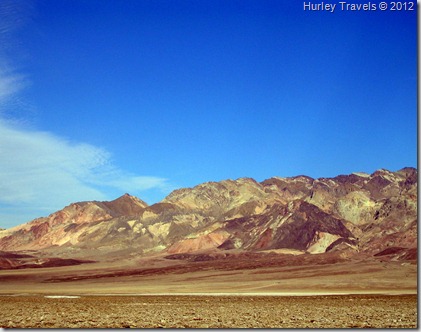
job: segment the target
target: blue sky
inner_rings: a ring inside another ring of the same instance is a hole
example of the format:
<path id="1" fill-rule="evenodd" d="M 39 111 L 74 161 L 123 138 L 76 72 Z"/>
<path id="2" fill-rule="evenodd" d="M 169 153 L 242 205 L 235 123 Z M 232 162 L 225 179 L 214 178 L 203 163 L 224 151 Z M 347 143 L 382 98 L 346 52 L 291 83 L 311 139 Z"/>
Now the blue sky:
<path id="1" fill-rule="evenodd" d="M 285 177 L 305 174 L 314 177 L 328 177 L 360 171 L 370 173 L 380 168 L 394 170 L 417 165 L 417 52 L 416 11 L 305 12 L 301 1 L 240 0 L 123 0 L 59 0 L 19 1 L 5 0 L 0 3 L 0 227 L 9 227 L 56 211 L 72 202 L 86 200 L 110 200 L 128 192 L 152 204 L 159 201 L 176 188 L 193 186 L 203 182 L 252 177 L 259 181 L 275 176 Z"/>

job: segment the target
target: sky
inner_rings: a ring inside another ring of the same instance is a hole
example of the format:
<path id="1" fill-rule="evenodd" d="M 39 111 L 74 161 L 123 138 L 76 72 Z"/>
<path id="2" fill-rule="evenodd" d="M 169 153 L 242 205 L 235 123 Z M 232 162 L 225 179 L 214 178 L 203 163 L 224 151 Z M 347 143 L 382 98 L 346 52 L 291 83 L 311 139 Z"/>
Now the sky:
<path id="1" fill-rule="evenodd" d="M 302 1 L 256 0 L 1 0 L 0 5 L 0 228 L 8 228 L 54 212 L 73 202 L 91 200 L 112 200 L 128 192 L 151 204 L 158 202 L 175 189 L 194 186 L 204 182 L 251 177 L 259 181 L 275 176 L 286 177 L 304 174 L 314 178 L 361 172 L 371 173 L 382 167 L 394 171 L 408 166 L 417 167 L 417 40 L 416 11 L 344 11 L 337 7 L 334 12 L 305 10 Z"/>

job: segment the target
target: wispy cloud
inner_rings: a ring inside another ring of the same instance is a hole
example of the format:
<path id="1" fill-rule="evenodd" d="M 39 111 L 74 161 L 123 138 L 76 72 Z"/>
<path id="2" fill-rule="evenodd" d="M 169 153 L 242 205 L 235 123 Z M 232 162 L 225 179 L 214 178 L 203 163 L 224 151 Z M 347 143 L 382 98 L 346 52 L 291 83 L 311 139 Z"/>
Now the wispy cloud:
<path id="1" fill-rule="evenodd" d="M 14 24 L 20 21 L 19 8 L 15 6 L 15 2 L 6 0 L 0 3 L 0 228 L 6 228 L 55 211 L 72 202 L 87 200 L 103 200 L 114 199 L 110 193 L 120 193 L 129 192 L 135 195 L 147 190 L 158 190 L 166 194 L 171 188 L 167 179 L 153 176 L 141 176 L 129 173 L 113 165 L 110 153 L 103 148 L 80 142 L 71 141 L 51 132 L 42 131 L 23 125 L 22 117 L 18 120 L 11 118 L 9 107 L 18 96 L 20 91 L 27 85 L 28 81 L 26 77 L 15 70 L 8 60 L 6 46 L 11 34 L 15 28 Z"/>
<path id="2" fill-rule="evenodd" d="M 25 79 L 23 75 L 16 74 L 11 71 L 6 71 L 5 68 L 0 68 L 0 102 L 1 104 L 7 101 L 25 86 Z"/>
<path id="3" fill-rule="evenodd" d="M 117 175 L 111 179 L 104 181 L 107 185 L 115 187 L 119 189 L 132 192 L 153 189 L 159 189 L 164 192 L 168 192 L 173 187 L 169 184 L 167 179 L 158 177 L 150 176 L 141 176 L 121 175 Z"/>
<path id="4" fill-rule="evenodd" d="M 29 204 L 33 203 L 42 204 L 52 200 L 57 201 L 76 194 L 84 198 L 91 196 L 102 199 L 101 193 L 88 185 L 83 179 L 87 179 L 94 174 L 95 168 L 99 168 L 107 160 L 107 153 L 97 148 L 84 144 L 72 144 L 48 133 L 17 128 L 4 120 L 0 119 L 0 202 L 10 204 Z"/>
<path id="5" fill-rule="evenodd" d="M 166 192 L 170 187 L 167 179 L 158 177 L 132 175 L 112 165 L 110 153 L 99 147 L 83 143 L 76 143 L 68 141 L 51 133 L 22 128 L 4 119 L 0 119 L 0 207 L 16 207 L 16 215 L 19 211 L 28 210 L 49 213 L 66 205 L 71 202 L 85 200 L 104 200 L 112 198 L 106 192 L 113 191 L 136 193 L 148 190 L 157 189 Z M 16 219 L 20 219 L 17 214 Z"/>
<path id="6" fill-rule="evenodd" d="M 5 107 L 5 103 L 10 103 L 19 91 L 28 83 L 23 74 L 17 72 L 14 66 L 11 62 L 16 55 L 17 42 L 14 36 L 15 32 L 23 25 L 30 10 L 29 2 L 8 0 L 0 1 L 0 106 Z M 5 111 L 3 108 L 1 111 Z"/>

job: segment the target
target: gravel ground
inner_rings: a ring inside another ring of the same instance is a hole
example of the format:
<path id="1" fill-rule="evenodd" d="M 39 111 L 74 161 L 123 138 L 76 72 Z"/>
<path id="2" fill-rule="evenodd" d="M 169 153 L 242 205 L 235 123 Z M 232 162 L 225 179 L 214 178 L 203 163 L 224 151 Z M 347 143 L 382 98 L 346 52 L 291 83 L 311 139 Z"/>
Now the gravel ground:
<path id="1" fill-rule="evenodd" d="M 158 328 L 319 328 L 347 328 L 351 327 L 362 328 L 417 328 L 417 295 L 341 295 L 319 296 L 175 296 L 82 296 L 78 298 L 47 298 L 43 296 L 0 296 L 0 327 L 7 328 Z"/>

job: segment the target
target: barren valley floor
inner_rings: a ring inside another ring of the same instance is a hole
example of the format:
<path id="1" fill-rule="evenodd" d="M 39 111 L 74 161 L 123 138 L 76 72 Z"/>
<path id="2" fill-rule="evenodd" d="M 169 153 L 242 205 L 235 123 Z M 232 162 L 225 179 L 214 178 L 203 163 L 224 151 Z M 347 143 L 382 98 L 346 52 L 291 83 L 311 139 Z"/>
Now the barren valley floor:
<path id="1" fill-rule="evenodd" d="M 189 261 L 165 259 L 161 256 L 145 259 L 117 260 L 113 262 L 100 262 L 75 266 L 5 270 L 0 271 L 0 327 L 14 328 L 105 328 L 118 327 L 149 328 L 158 327 L 215 328 L 242 327 L 273 328 L 312 327 L 337 328 L 346 327 L 417 328 L 417 262 L 404 262 L 375 259 L 339 261 L 333 260 L 334 256 L 324 255 L 288 256 L 237 256 L 233 259 L 218 259 L 211 261 Z"/>
<path id="2" fill-rule="evenodd" d="M 0 309 L 3 314 L 0 320 L 0 326 L 6 328 L 129 328 L 255 328 L 345 328 L 349 327 L 374 328 L 417 328 L 417 295 L 342 295 L 320 296 L 182 296 L 158 296 L 150 295 L 148 296 L 83 296 L 79 298 L 48 298 L 41 296 L 0 296 Z"/>

